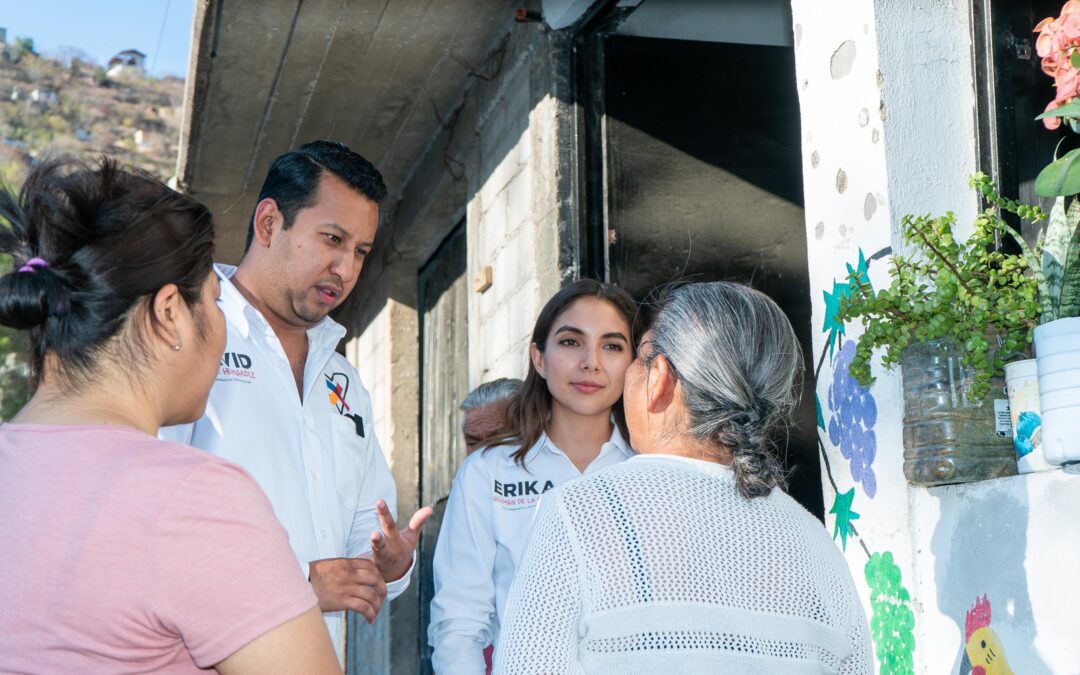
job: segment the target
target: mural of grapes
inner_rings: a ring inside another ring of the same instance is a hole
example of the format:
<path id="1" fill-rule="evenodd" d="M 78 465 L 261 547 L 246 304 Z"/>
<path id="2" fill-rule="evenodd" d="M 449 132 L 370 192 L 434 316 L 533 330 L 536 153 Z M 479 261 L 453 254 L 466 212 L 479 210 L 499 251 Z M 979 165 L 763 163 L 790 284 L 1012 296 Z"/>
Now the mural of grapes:
<path id="1" fill-rule="evenodd" d="M 851 509 L 856 494 L 854 488 L 841 492 L 832 471 L 823 438 L 827 437 L 849 463 L 852 478 L 871 499 L 876 493 L 876 476 L 873 469 L 877 448 L 874 426 L 877 419 L 877 405 L 869 388 L 864 388 L 850 376 L 849 367 L 855 351 L 855 342 L 844 339 L 844 326 L 834 314 L 839 301 L 849 290 L 850 286 L 834 282 L 832 292 L 824 292 L 826 318 L 822 329 L 828 336 L 815 370 L 815 379 L 820 380 L 820 372 L 828 355 L 832 361 L 833 375 L 828 395 L 828 422 L 820 400 L 816 399 L 819 449 L 827 477 L 834 491 L 834 502 L 830 513 L 835 514 L 833 538 L 839 538 L 845 551 L 848 536 L 854 536 L 867 557 L 864 573 L 870 592 L 870 629 L 880 673 L 884 675 L 914 674 L 914 621 L 910 593 L 903 584 L 901 569 L 896 565 L 891 551 L 872 553 L 852 522 L 860 516 Z M 868 283 L 868 264 L 893 252 L 887 247 L 866 259 L 860 249 L 857 265 L 847 264 L 848 276 Z M 839 349 L 834 362 L 834 350 L 838 345 Z"/>
<path id="2" fill-rule="evenodd" d="M 863 570 L 870 589 L 871 614 L 870 627 L 881 675 L 904 674 L 914 672 L 913 652 L 915 648 L 914 631 L 914 614 L 910 605 L 910 594 L 902 583 L 900 568 L 894 564 L 892 552 L 873 553 Z"/>
<path id="3" fill-rule="evenodd" d="M 853 480 L 862 484 L 867 496 L 873 498 L 876 493 L 876 478 L 873 467 L 877 447 L 874 427 L 877 417 L 876 403 L 868 388 L 859 384 L 849 373 L 849 367 L 855 354 L 855 343 L 849 340 L 843 343 L 834 365 L 833 382 L 829 390 L 829 405 L 834 414 L 827 425 L 830 440 L 850 463 L 850 470 Z"/>

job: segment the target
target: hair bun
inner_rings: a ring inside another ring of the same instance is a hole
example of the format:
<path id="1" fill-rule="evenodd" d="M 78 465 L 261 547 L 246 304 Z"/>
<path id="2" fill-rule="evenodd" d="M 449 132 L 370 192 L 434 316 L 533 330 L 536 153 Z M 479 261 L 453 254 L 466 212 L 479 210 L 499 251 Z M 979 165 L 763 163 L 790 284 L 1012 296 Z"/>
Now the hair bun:
<path id="1" fill-rule="evenodd" d="M 0 324 L 19 330 L 29 329 L 43 324 L 51 314 L 55 314 L 65 295 L 64 284 L 57 274 L 45 266 L 35 266 L 32 271 L 17 271 L 17 267 L 0 277 Z"/>

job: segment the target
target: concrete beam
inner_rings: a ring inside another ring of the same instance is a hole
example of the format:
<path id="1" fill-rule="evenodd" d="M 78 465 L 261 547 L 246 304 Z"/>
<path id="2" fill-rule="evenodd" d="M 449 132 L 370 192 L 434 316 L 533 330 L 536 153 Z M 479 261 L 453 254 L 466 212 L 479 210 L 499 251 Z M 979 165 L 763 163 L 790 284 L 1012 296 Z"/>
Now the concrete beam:
<path id="1" fill-rule="evenodd" d="M 178 176 L 180 187 L 209 205 L 218 224 L 220 259 L 233 262 L 241 255 L 248 219 L 266 170 L 274 157 L 304 142 L 325 136 L 343 141 L 375 163 L 383 173 L 395 204 L 405 181 L 439 129 L 443 115 L 454 107 L 469 79 L 486 76 L 479 67 L 496 38 L 513 26 L 511 0 L 372 0 L 358 3 L 333 0 L 266 0 L 254 4 L 224 0 L 200 0 L 196 7 L 187 100 L 189 113 L 182 130 Z"/>

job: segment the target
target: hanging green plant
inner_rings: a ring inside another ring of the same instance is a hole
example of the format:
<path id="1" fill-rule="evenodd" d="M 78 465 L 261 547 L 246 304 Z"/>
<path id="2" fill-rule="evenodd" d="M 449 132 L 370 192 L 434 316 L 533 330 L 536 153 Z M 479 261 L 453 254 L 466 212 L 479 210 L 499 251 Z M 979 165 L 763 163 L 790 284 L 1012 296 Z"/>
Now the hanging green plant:
<path id="1" fill-rule="evenodd" d="M 937 217 L 905 215 L 901 223 L 904 239 L 918 250 L 918 256 L 893 256 L 890 271 L 891 285 L 875 294 L 869 284 L 854 277 L 849 280 L 853 289 L 840 303 L 839 317 L 845 321 L 858 320 L 865 326 L 849 371 L 864 387 L 872 383 L 871 363 L 875 350 L 880 350 L 882 365 L 891 368 L 899 363 L 902 352 L 909 344 L 950 337 L 963 348 L 962 362 L 975 370 L 969 397 L 980 401 L 988 391 L 991 378 L 1002 374 L 1006 357 L 1026 350 L 1043 309 L 1039 295 L 1039 282 L 1029 271 L 1030 258 L 1001 252 L 996 245 L 996 234 L 1011 229 L 1001 217 L 1003 209 L 1033 222 L 1046 218 L 1041 209 L 1002 198 L 981 173 L 971 181 L 991 205 L 975 219 L 972 235 L 962 243 L 953 235 L 957 220 L 952 212 Z"/>

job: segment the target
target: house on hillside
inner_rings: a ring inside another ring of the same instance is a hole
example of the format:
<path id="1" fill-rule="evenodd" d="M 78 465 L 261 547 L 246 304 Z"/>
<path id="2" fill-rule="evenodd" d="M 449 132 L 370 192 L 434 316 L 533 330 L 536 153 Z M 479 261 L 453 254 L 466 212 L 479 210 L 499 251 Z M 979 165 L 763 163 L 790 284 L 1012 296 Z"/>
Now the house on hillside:
<path id="1" fill-rule="evenodd" d="M 128 49 L 118 53 L 110 59 L 107 65 L 107 76 L 116 79 L 131 74 L 138 74 L 140 75 L 145 73 L 145 61 L 146 55 L 139 51 L 132 49 Z"/>
<path id="2" fill-rule="evenodd" d="M 882 673 L 1008 672 L 976 664 L 971 655 L 990 631 L 1016 673 L 1078 672 L 1073 647 L 1078 594 L 1069 561 L 1080 557 L 1080 474 L 1063 468 L 954 486 L 912 488 L 904 478 L 904 402 L 898 373 L 875 369 L 875 385 L 853 385 L 847 369 L 862 326 L 837 320 L 837 301 L 850 274 L 864 274 L 876 290 L 888 286 L 891 253 L 903 251 L 903 215 L 954 212 L 959 223 L 970 224 L 982 208 L 967 181 L 979 169 L 999 180 L 1003 194 L 1031 201 L 1035 175 L 1052 157 L 1058 137 L 1033 119 L 1054 96 L 1053 80 L 1042 73 L 1032 30 L 1038 19 L 1059 12 L 1062 0 L 901 2 L 845 0 L 531 0 L 514 21 L 521 0 L 444 0 L 419 11 L 407 0 L 372 3 L 228 2 L 198 2 L 177 184 L 214 211 L 221 262 L 238 262 L 263 175 L 274 157 L 304 142 L 327 136 L 344 142 L 379 166 L 389 187 L 379 233 L 350 303 L 335 317 L 350 330 L 344 350 L 373 394 L 373 425 L 397 482 L 399 515 L 444 500 L 465 453 L 458 405 L 471 388 L 498 377 L 523 377 L 533 321 L 550 294 L 581 276 L 615 281 L 637 296 L 671 279 L 744 281 L 772 296 L 787 313 L 807 355 L 803 404 L 787 447 L 791 495 L 822 521 L 850 567 L 874 633 L 875 662 Z M 424 528 L 411 587 L 384 610 L 373 628 L 350 616 L 346 650 L 349 672 L 406 675 L 432 673 L 426 634 L 437 518 Z"/>
<path id="3" fill-rule="evenodd" d="M 51 107 L 59 103 L 59 99 L 58 94 L 54 90 L 47 88 L 35 88 L 30 92 L 29 97 L 30 102 L 44 108 Z"/>

